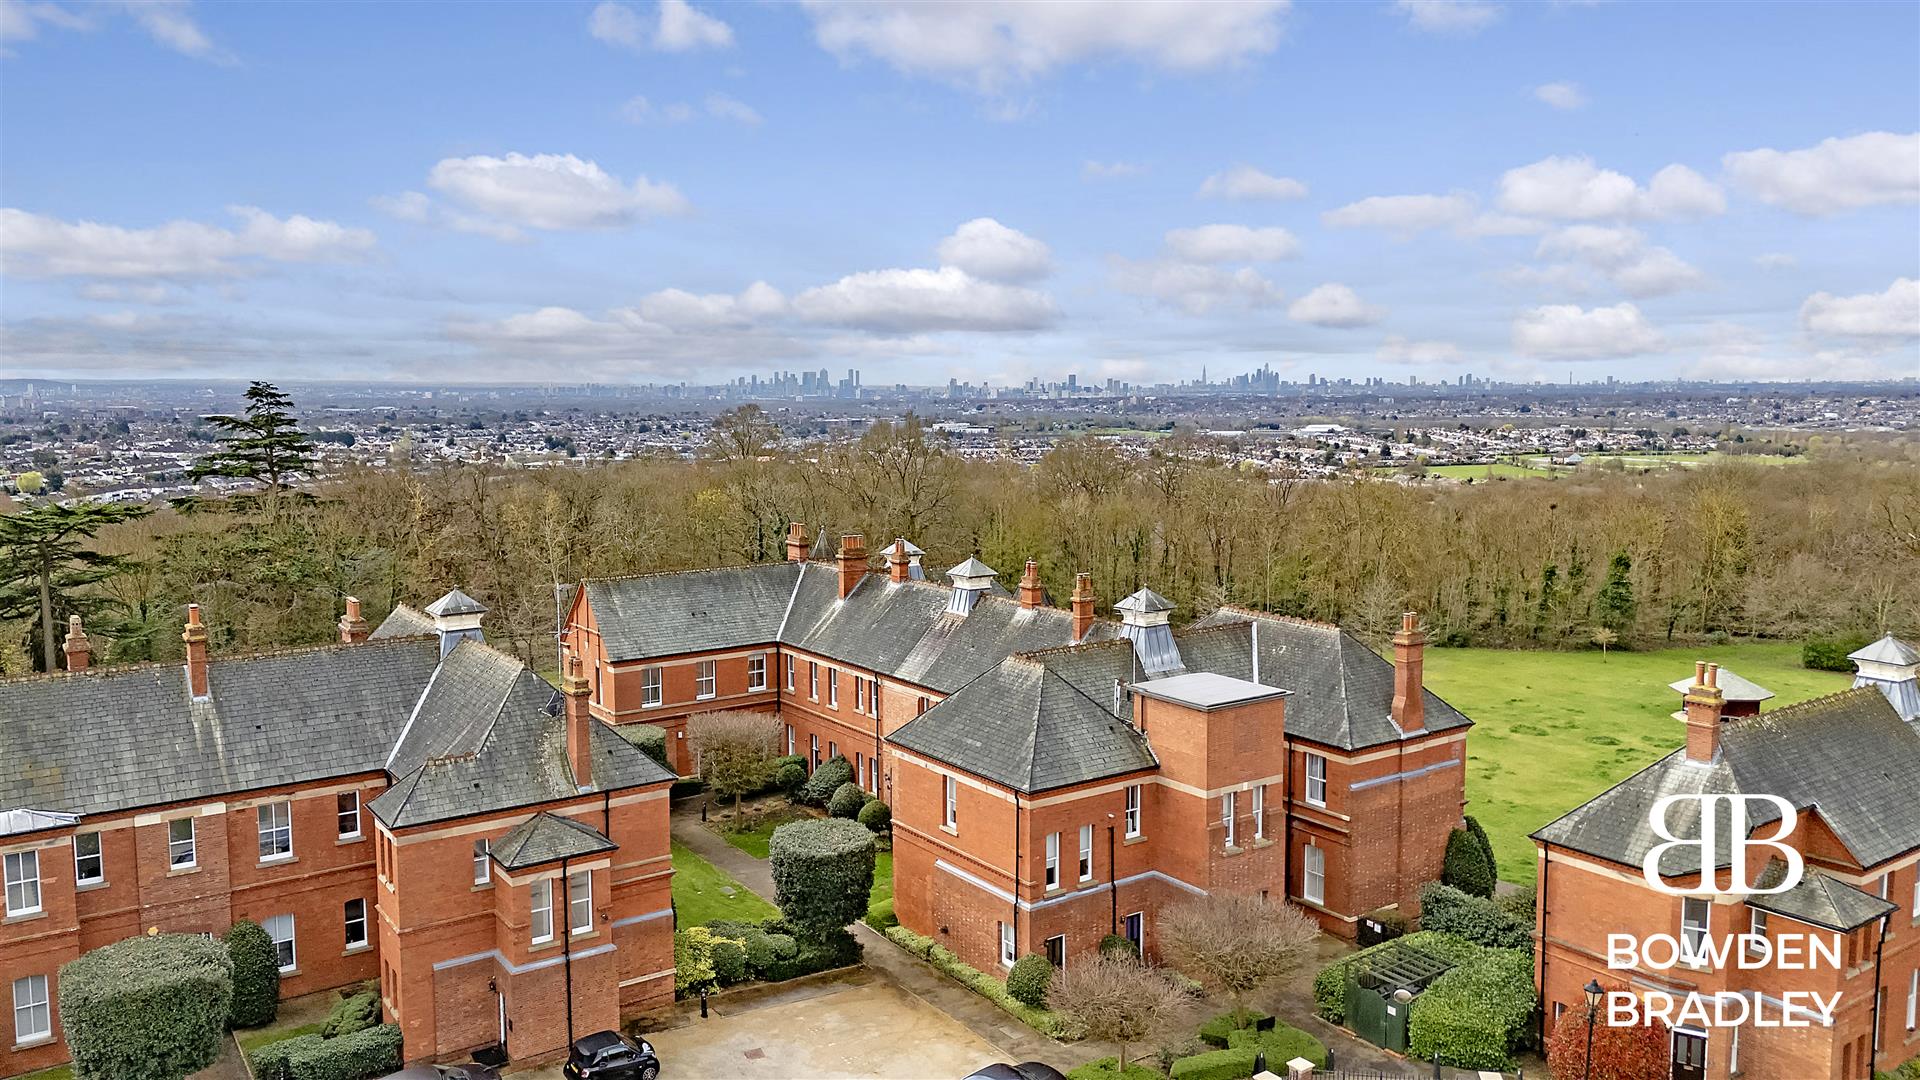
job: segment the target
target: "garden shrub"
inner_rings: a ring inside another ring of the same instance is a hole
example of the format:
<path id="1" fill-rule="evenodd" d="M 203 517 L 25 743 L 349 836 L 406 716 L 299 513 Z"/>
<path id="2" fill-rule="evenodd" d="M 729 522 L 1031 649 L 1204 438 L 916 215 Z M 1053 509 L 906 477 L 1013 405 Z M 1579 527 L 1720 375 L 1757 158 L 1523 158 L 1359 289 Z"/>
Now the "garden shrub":
<path id="1" fill-rule="evenodd" d="M 769 838 L 769 862 L 775 886 L 775 901 L 798 938 L 819 938 L 840 931 L 866 913 L 874 880 L 874 836 L 857 822 L 831 818 L 793 822 L 778 827 Z"/>
<path id="2" fill-rule="evenodd" d="M 790 937 L 776 936 L 771 939 L 777 944 L 782 941 L 791 943 L 792 951 L 785 955 L 776 954 L 776 959 L 769 967 L 765 978 L 769 981 L 782 981 L 819 972 L 859 964 L 863 949 L 854 937 L 843 929 L 834 932 L 821 939 L 796 940 Z"/>
<path id="3" fill-rule="evenodd" d="M 1232 1032 L 1252 1028 L 1259 1022 L 1271 1019 L 1270 1015 L 1250 1009 L 1241 1008 L 1220 1014 L 1203 1023 L 1199 1030 L 1199 1038 L 1208 1045 L 1217 1048 L 1229 1047 L 1229 1037 Z"/>
<path id="4" fill-rule="evenodd" d="M 674 781 L 669 790 L 670 799 L 678 799 L 701 793 L 705 788 L 705 781 L 696 776 L 683 778 Z"/>
<path id="5" fill-rule="evenodd" d="M 1525 1038 L 1538 1000 L 1532 983 L 1533 961 L 1530 951 L 1517 949 L 1485 949 L 1476 957 L 1443 974 L 1412 1002 L 1409 1018 L 1408 1054 L 1415 1058 L 1467 1069 L 1502 1071 L 1512 1067 L 1514 1052 Z"/>
<path id="6" fill-rule="evenodd" d="M 1169 1080 L 1244 1080 L 1252 1075 L 1252 1064 L 1257 1051 L 1249 1048 L 1215 1050 L 1174 1060 L 1169 1071 Z M 1270 1068 L 1277 1063 L 1269 1061 Z"/>
<path id="7" fill-rule="evenodd" d="M 1491 897 L 1495 882 L 1494 873 L 1479 842 L 1465 828 L 1456 828 L 1450 833 L 1444 855 L 1442 881 L 1470 895 L 1482 897 Z"/>
<path id="8" fill-rule="evenodd" d="M 798 952 L 798 944 L 796 939 L 789 934 L 775 933 L 770 932 L 766 936 L 768 946 L 771 951 L 774 961 L 789 960 L 794 958 Z"/>
<path id="9" fill-rule="evenodd" d="M 828 810 L 831 817 L 846 819 L 855 819 L 868 798 L 867 793 L 856 783 L 850 781 L 839 786 L 828 800 Z"/>
<path id="10" fill-rule="evenodd" d="M 613 724 L 613 730 L 628 742 L 641 750 L 670 772 L 674 771 L 668 761 L 666 733 L 664 728 L 648 723 Z"/>
<path id="11" fill-rule="evenodd" d="M 902 926 L 895 926 L 884 932 L 887 937 L 905 950 L 928 961 L 937 969 L 984 997 L 1044 1035 L 1060 1039 L 1068 1039 L 1078 1037 L 1056 1015 L 1049 1011 L 1029 1006 L 1013 998 L 1001 980 L 979 971 L 964 963 L 953 953 L 930 938 L 916 933 Z"/>
<path id="12" fill-rule="evenodd" d="M 1454 887 L 1438 882 L 1431 882 L 1421 888 L 1420 895 L 1422 926 L 1427 930 L 1454 934 L 1480 945 L 1492 948 L 1531 948 L 1533 924 L 1516 918 L 1492 900 L 1469 895 Z"/>
<path id="13" fill-rule="evenodd" d="M 747 953 L 740 941 L 722 937 L 711 940 L 709 959 L 719 985 L 726 986 L 745 981 L 749 974 Z"/>
<path id="14" fill-rule="evenodd" d="M 884 931 L 884 935 L 890 940 L 910 953 L 922 959 L 930 959 L 932 949 L 936 942 L 930 937 L 919 934 L 903 926 L 896 925 Z"/>
<path id="15" fill-rule="evenodd" d="M 1110 1056 L 1094 1060 L 1066 1072 L 1067 1080 L 1161 1080 L 1161 1074 L 1156 1070 L 1137 1061 L 1129 1062 L 1124 1073 L 1119 1070 L 1117 1057 Z"/>
<path id="16" fill-rule="evenodd" d="M 1803 666 L 1810 669 L 1853 673 L 1856 667 L 1847 655 L 1865 647 L 1869 642 L 1865 636 L 1848 636 L 1839 638 L 1811 638 L 1803 643 L 1801 658 Z"/>
<path id="17" fill-rule="evenodd" d="M 1457 936 L 1430 931 L 1421 931 L 1392 942 L 1385 942 L 1341 957 L 1321 970 L 1314 981 L 1314 993 L 1317 1015 L 1339 1026 L 1344 1023 L 1346 983 L 1351 971 L 1371 956 L 1383 950 L 1399 947 L 1412 947 L 1435 957 L 1457 964 L 1473 959 L 1481 954 L 1483 948 Z"/>
<path id="18" fill-rule="evenodd" d="M 804 771 L 807 759 L 802 754 L 789 754 L 774 758 L 770 764 L 770 770 L 777 771 L 789 764 L 799 765 Z"/>
<path id="19" fill-rule="evenodd" d="M 323 1036 L 311 1033 L 269 1043 L 247 1053 L 247 1058 L 256 1080 L 288 1080 L 288 1059 L 297 1052 L 302 1052 L 307 1043 L 323 1042 Z"/>
<path id="20" fill-rule="evenodd" d="M 273 941 L 264 929 L 252 921 L 242 920 L 232 925 L 224 940 L 232 962 L 233 984 L 232 1013 L 229 1026 L 233 1028 L 259 1027 L 272 1022 L 277 1014 L 280 975 L 278 958 Z"/>
<path id="21" fill-rule="evenodd" d="M 1497 882 L 1499 877 L 1497 862 L 1489 837 L 1478 821 L 1472 815 L 1467 815 L 1463 818 L 1465 827 L 1479 845 L 1485 858 L 1492 880 Z"/>
<path id="22" fill-rule="evenodd" d="M 1139 951 L 1131 940 L 1120 934 L 1106 934 L 1099 940 L 1098 951 L 1103 956 L 1136 960 L 1140 959 Z"/>
<path id="23" fill-rule="evenodd" d="M 381 1003 L 376 993 L 364 991 L 338 1000 L 330 1011 L 321 1033 L 325 1038 L 333 1038 L 354 1033 L 378 1025 L 382 1016 Z"/>
<path id="24" fill-rule="evenodd" d="M 1502 911 L 1523 922 L 1530 928 L 1536 923 L 1536 894 L 1532 886 L 1513 889 L 1503 893 L 1497 892 L 1493 899 Z"/>
<path id="25" fill-rule="evenodd" d="M 856 820 L 872 832 L 879 834 L 889 833 L 891 824 L 891 812 L 888 804 L 877 798 L 869 798 L 859 809 Z"/>
<path id="26" fill-rule="evenodd" d="M 889 898 L 871 907 L 863 919 L 870 927 L 880 931 L 884 931 L 892 926 L 898 925 L 893 899 Z"/>
<path id="27" fill-rule="evenodd" d="M 775 766 L 772 772 L 774 785 L 791 799 L 797 801 L 797 794 L 806 782 L 807 776 L 804 763 L 789 761 Z"/>
<path id="28" fill-rule="evenodd" d="M 1327 1065 L 1327 1050 L 1319 1040 L 1307 1032 L 1283 1025 L 1277 1025 L 1270 1031 L 1243 1029 L 1231 1032 L 1228 1037 L 1228 1048 L 1264 1053 L 1269 1070 L 1277 1072 L 1284 1068 L 1286 1063 L 1296 1058 L 1305 1058 L 1321 1068 Z"/>
<path id="29" fill-rule="evenodd" d="M 86 953 L 62 966 L 58 975 L 58 1008 L 77 1080 L 173 1080 L 210 1066 L 219 1056 L 231 1011 L 233 991 L 232 961 L 227 948 L 196 935 L 166 934 L 130 938 Z"/>
<path id="30" fill-rule="evenodd" d="M 837 755 L 822 763 L 802 786 L 794 797 L 797 802 L 823 808 L 832 796 L 842 785 L 854 780 L 852 766 L 844 756 Z"/>
<path id="31" fill-rule="evenodd" d="M 695 994 L 713 985 L 717 977 L 712 962 L 713 933 L 708 927 L 694 926 L 674 933 L 675 987 L 676 993 L 681 996 Z"/>
<path id="32" fill-rule="evenodd" d="M 374 1077 L 383 1077 L 399 1068 L 403 1037 L 397 1025 L 387 1024 L 372 1027 L 347 1035 L 310 1041 L 303 1039 L 289 1040 L 296 1044 L 286 1058 L 287 1080 L 367 1080 Z"/>
<path id="33" fill-rule="evenodd" d="M 1019 958 L 1008 973 L 1005 983 L 1007 993 L 1015 1000 L 1032 1008 L 1044 1010 L 1047 1006 L 1046 996 L 1054 971 L 1053 966 L 1045 956 L 1038 954 L 1028 954 Z"/>

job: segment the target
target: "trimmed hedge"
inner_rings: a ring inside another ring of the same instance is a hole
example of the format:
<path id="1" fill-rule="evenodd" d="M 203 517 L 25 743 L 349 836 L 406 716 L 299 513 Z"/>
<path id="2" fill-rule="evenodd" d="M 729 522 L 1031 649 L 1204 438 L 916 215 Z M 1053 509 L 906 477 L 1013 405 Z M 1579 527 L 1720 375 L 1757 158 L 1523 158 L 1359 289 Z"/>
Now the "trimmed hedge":
<path id="1" fill-rule="evenodd" d="M 1504 893 L 1496 892 L 1494 902 L 1503 912 L 1523 922 L 1530 928 L 1536 924 L 1536 894 L 1534 888 L 1530 886 L 1513 889 Z"/>
<path id="2" fill-rule="evenodd" d="M 324 1038 L 334 1038 L 355 1033 L 379 1025 L 382 1015 L 382 1007 L 377 994 L 369 990 L 340 999 L 330 1011 L 321 1033 Z"/>
<path id="3" fill-rule="evenodd" d="M 1327 1050 L 1320 1040 L 1308 1033 L 1285 1025 L 1277 1025 L 1270 1031 L 1238 1030 L 1229 1034 L 1228 1047 L 1237 1050 L 1248 1050 L 1265 1054 L 1269 1070 L 1277 1072 L 1285 1067 L 1286 1063 L 1296 1058 L 1306 1058 L 1319 1067 L 1327 1066 Z"/>
<path id="4" fill-rule="evenodd" d="M 1454 887 L 1438 882 L 1430 882 L 1420 890 L 1421 922 L 1425 930 L 1454 934 L 1480 945 L 1492 948 L 1532 948 L 1532 922 L 1523 922 L 1505 910 L 1493 900 L 1469 895 Z"/>
<path id="5" fill-rule="evenodd" d="M 713 933 L 709 927 L 695 926 L 674 933 L 675 993 L 682 997 L 697 994 L 703 989 L 711 987 L 718 981 L 712 958 Z"/>
<path id="6" fill-rule="evenodd" d="M 861 807 L 856 816 L 857 822 L 876 834 L 884 834 L 890 832 L 891 824 L 891 813 L 889 805 L 876 797 L 868 799 Z"/>
<path id="7" fill-rule="evenodd" d="M 871 907 L 862 920 L 875 930 L 884 931 L 890 927 L 898 925 L 893 898 L 890 897 L 876 905 Z"/>
<path id="8" fill-rule="evenodd" d="M 831 817 L 851 820 L 856 818 L 868 798 L 867 793 L 856 783 L 850 781 L 839 786 L 828 800 L 828 810 Z"/>
<path id="9" fill-rule="evenodd" d="M 289 1072 L 288 1061 L 293 1054 L 303 1052 L 307 1044 L 325 1041 L 322 1035 L 310 1033 L 270 1043 L 247 1053 L 247 1058 L 256 1080 L 286 1080 Z"/>
<path id="10" fill-rule="evenodd" d="M 1273 1018 L 1268 1014 L 1245 1008 L 1241 1008 L 1214 1016 L 1200 1026 L 1199 1035 L 1201 1041 L 1216 1048 L 1230 1047 L 1230 1034 L 1240 1030 L 1253 1028 L 1259 1022 Z"/>
<path id="11" fill-rule="evenodd" d="M 1802 666 L 1811 669 L 1852 673 L 1856 668 L 1847 655 L 1864 647 L 1870 642 L 1865 636 L 1850 636 L 1841 638 L 1811 638 L 1804 642 L 1801 654 Z"/>
<path id="12" fill-rule="evenodd" d="M 1890 1072 L 1880 1072 L 1875 1074 L 1874 1080 L 1920 1080 L 1920 1055 L 1907 1061 Z"/>
<path id="13" fill-rule="evenodd" d="M 779 826 L 769 837 L 768 856 L 775 887 L 775 902 L 798 937 L 819 939 L 843 929 L 866 913 L 873 884 L 875 856 L 874 835 L 855 821 L 833 818 L 792 822 Z"/>
<path id="14" fill-rule="evenodd" d="M 907 951 L 926 960 L 939 970 L 989 1000 L 1042 1034 L 1053 1038 L 1067 1040 L 1080 1038 L 1079 1033 L 1072 1030 L 1053 1012 L 1028 1006 L 1014 999 L 1000 980 L 967 965 L 952 952 L 932 939 L 897 925 L 884 931 L 886 937 Z"/>
<path id="15" fill-rule="evenodd" d="M 1039 954 L 1028 954 L 1016 960 L 1005 980 L 1006 991 L 1013 999 L 1033 1009 L 1047 1009 L 1047 994 L 1054 972 L 1053 964 L 1044 956 Z"/>
<path id="16" fill-rule="evenodd" d="M 244 920 L 234 923 L 223 939 L 232 961 L 233 993 L 229 1026 L 233 1028 L 259 1027 L 272 1022 L 277 1014 L 280 975 L 278 958 L 272 938 L 257 923 Z"/>
<path id="17" fill-rule="evenodd" d="M 748 964 L 746 951 L 740 942 L 724 938 L 716 938 L 711 944 L 709 959 L 719 985 L 726 986 L 744 981 L 748 976 Z"/>
<path id="18" fill-rule="evenodd" d="M 804 764 L 797 762 L 788 762 L 775 766 L 772 773 L 774 785 L 790 798 L 798 801 L 797 794 L 807 781 L 807 775 Z"/>
<path id="19" fill-rule="evenodd" d="M 841 786 L 854 780 L 853 767 L 844 756 L 836 755 L 821 764 L 794 796 L 796 802 L 823 808 Z"/>
<path id="20" fill-rule="evenodd" d="M 1156 1070 L 1138 1061 L 1129 1062 L 1124 1073 L 1119 1070 L 1117 1057 L 1112 1056 L 1094 1060 L 1066 1072 L 1067 1080 L 1161 1080 L 1161 1074 Z"/>
<path id="21" fill-rule="evenodd" d="M 384 1024 L 335 1038 L 308 1041 L 306 1037 L 290 1040 L 295 1046 L 285 1059 L 288 1080 L 366 1080 L 387 1075 L 400 1067 L 402 1036 L 398 1025 Z"/>
<path id="22" fill-rule="evenodd" d="M 1320 971 L 1313 984 L 1317 1015 L 1337 1025 L 1344 1024 L 1346 983 L 1349 973 L 1374 953 L 1400 946 L 1409 946 L 1434 956 L 1457 964 L 1466 962 L 1480 956 L 1482 948 L 1458 936 L 1422 930 L 1391 942 L 1385 942 L 1341 957 Z"/>
<path id="23" fill-rule="evenodd" d="M 77 1080 L 175 1080 L 211 1065 L 219 1056 L 233 1003 L 232 959 L 226 947 L 196 935 L 168 934 L 133 937 L 86 953 L 59 968 L 57 1005 Z"/>
<path id="24" fill-rule="evenodd" d="M 1449 835 L 1443 861 L 1442 881 L 1470 895 L 1490 898 L 1495 882 L 1494 870 L 1480 841 L 1464 828 L 1455 828 Z"/>
<path id="25" fill-rule="evenodd" d="M 1526 1038 L 1538 999 L 1532 983 L 1533 959 L 1530 951 L 1515 949 L 1483 949 L 1478 956 L 1442 975 L 1414 1000 L 1410 1008 L 1408 1052 L 1411 1057 L 1466 1069 L 1505 1071 L 1513 1066 L 1514 1054 Z"/>
<path id="26" fill-rule="evenodd" d="M 670 772 L 674 771 L 668 761 L 666 733 L 664 728 L 644 722 L 613 725 L 613 730 L 628 742 L 641 750 Z"/>

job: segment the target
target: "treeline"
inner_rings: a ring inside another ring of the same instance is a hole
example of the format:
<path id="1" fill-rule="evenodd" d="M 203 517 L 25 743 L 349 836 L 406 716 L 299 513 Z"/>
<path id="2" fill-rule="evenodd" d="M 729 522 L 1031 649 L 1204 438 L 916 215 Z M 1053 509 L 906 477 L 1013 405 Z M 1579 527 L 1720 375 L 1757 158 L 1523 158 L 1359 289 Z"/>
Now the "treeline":
<path id="1" fill-rule="evenodd" d="M 425 603 L 456 584 L 490 604 L 489 638 L 541 664 L 550 656 L 555 584 L 606 576 L 780 559 L 788 521 L 806 521 L 810 533 L 863 533 L 873 553 L 900 535 L 926 548 L 929 577 L 976 553 L 1011 587 L 1027 557 L 1037 559 L 1051 598 L 1064 603 L 1075 571 L 1091 571 L 1104 605 L 1146 584 L 1177 602 L 1181 618 L 1226 602 L 1339 623 L 1381 640 L 1404 609 L 1419 609 L 1439 644 L 1566 648 L 1643 646 L 1722 635 L 1776 637 L 1920 632 L 1920 450 L 1910 443 L 1823 447 L 1806 463 L 1757 465 L 1731 461 L 1647 474 L 1582 471 L 1562 480 L 1455 485 L 1280 478 L 1200 442 L 1163 439 L 1145 456 L 1129 456 L 1100 439 L 1065 440 L 1035 467 L 959 459 L 911 419 L 804 457 L 782 452 L 773 426 L 751 406 L 722 418 L 707 459 L 593 463 L 538 471 L 467 465 L 351 471 L 293 498 L 167 510 L 102 530 L 97 545 L 131 560 L 132 569 L 92 586 L 111 613 L 109 660 L 176 658 L 182 605 L 199 601 L 222 649 L 251 649 L 331 640 L 344 595 L 360 596 L 375 619 L 395 602 Z M 33 630 L 15 622 L 5 663 L 17 671 L 32 662 Z"/>

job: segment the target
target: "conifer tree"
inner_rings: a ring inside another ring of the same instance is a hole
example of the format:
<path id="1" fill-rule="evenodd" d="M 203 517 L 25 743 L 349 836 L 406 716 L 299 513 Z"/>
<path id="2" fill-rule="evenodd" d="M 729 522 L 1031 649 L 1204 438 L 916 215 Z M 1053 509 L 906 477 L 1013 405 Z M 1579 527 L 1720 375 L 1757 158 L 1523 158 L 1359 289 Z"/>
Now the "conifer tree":
<path id="1" fill-rule="evenodd" d="M 146 506 L 123 503 L 76 502 L 70 505 L 45 504 L 0 517 L 0 621 L 38 616 L 43 671 L 57 670 L 58 640 L 55 629 L 68 614 L 88 614 L 106 605 L 106 599 L 84 589 L 130 569 L 133 563 L 124 557 L 92 550 L 83 543 L 107 525 L 143 517 L 150 511 Z"/>
<path id="2" fill-rule="evenodd" d="M 314 443 L 300 428 L 293 414 L 293 400 L 271 383 L 253 381 L 244 395 L 247 403 L 244 415 L 212 415 L 205 418 L 208 424 L 228 434 L 219 448 L 202 458 L 189 470 L 192 477 L 218 476 L 253 480 L 266 486 L 268 518 L 277 518 L 280 493 L 291 489 L 295 475 L 312 475 L 315 470 Z"/>

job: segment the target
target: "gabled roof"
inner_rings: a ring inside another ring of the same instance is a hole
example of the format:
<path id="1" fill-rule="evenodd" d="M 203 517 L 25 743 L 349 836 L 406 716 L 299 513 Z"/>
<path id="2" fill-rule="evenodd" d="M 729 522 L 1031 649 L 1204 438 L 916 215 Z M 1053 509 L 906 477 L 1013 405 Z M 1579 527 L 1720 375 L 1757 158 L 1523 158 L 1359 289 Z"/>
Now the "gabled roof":
<path id="1" fill-rule="evenodd" d="M 610 661 L 618 661 L 774 642 L 804 564 L 787 562 L 586 581 L 585 589 Z"/>
<path id="2" fill-rule="evenodd" d="M 436 633 L 436 627 L 432 619 L 420 611 L 405 604 L 396 604 L 381 623 L 369 636 L 370 639 L 384 639 L 394 637 L 416 636 Z"/>
<path id="3" fill-rule="evenodd" d="M 486 606 L 455 587 L 425 608 L 425 613 L 430 616 L 447 616 L 477 614 L 484 614 L 489 610 Z"/>
<path id="4" fill-rule="evenodd" d="M 1764 701 L 1775 697 L 1774 692 L 1723 667 L 1717 670 L 1716 686 L 1721 690 L 1723 701 Z M 1668 684 L 1671 690 L 1684 695 L 1689 691 L 1693 683 L 1692 676 Z"/>
<path id="5" fill-rule="evenodd" d="M 600 832 L 584 822 L 543 811 L 533 815 L 493 842 L 490 849 L 492 859 L 505 869 L 516 870 L 616 850 L 618 846 Z"/>
<path id="6" fill-rule="evenodd" d="M 1920 651 L 1890 634 L 1848 655 L 1848 659 L 1879 663 L 1894 666 L 1920 665 Z"/>
<path id="7" fill-rule="evenodd" d="M 1751 895 L 1746 899 L 1749 906 L 1788 917 L 1830 930 L 1849 932 L 1896 910 L 1898 906 L 1840 880 L 1817 868 L 1808 868 L 1795 886 L 1781 893 Z M 1774 888 L 1785 880 L 1789 866 L 1783 859 L 1773 859 L 1755 882 L 1759 888 Z"/>

